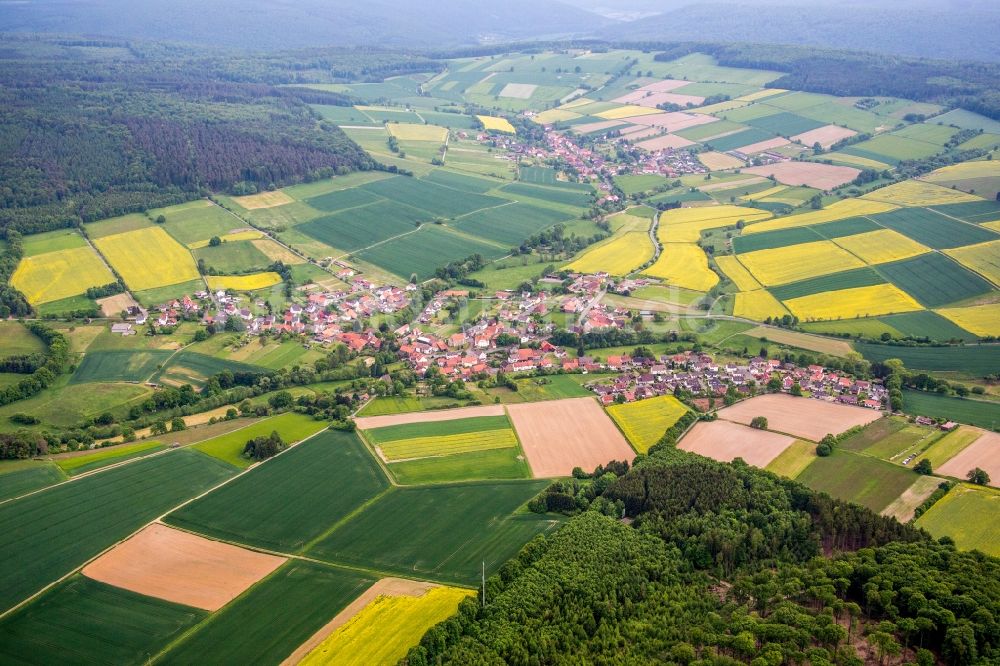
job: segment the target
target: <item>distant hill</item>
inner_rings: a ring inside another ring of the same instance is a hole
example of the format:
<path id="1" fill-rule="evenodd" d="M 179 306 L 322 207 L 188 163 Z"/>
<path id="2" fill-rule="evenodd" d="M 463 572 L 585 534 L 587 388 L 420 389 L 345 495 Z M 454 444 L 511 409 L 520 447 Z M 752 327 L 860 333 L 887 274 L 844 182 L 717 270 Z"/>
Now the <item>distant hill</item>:
<path id="1" fill-rule="evenodd" d="M 778 0 L 697 3 L 683 0 L 626 0 L 620 5 L 614 3 L 615 15 L 624 17 L 629 10 L 643 14 L 641 18 L 602 29 L 602 38 L 628 40 L 689 40 L 727 42 L 745 42 L 818 46 L 933 58 L 971 60 L 1000 61 L 1000 6 L 978 0 L 937 4 L 903 3 L 893 0 L 834 4 L 824 1 L 782 2 Z M 567 0 L 573 4 L 606 14 L 609 0 Z M 648 17 L 649 10 L 657 4 L 663 13 Z"/>
<path id="2" fill-rule="evenodd" d="M 556 0 L 435 0 L 431 2 L 406 2 L 399 0 L 216 0 L 144 0 L 140 4 L 127 0 L 34 0 L 30 2 L 0 2 L 0 31 L 66 33 L 180 42 L 262 50 L 325 46 L 362 45 L 402 47 L 445 47 L 512 40 L 577 36 L 603 29 L 613 21 Z"/>

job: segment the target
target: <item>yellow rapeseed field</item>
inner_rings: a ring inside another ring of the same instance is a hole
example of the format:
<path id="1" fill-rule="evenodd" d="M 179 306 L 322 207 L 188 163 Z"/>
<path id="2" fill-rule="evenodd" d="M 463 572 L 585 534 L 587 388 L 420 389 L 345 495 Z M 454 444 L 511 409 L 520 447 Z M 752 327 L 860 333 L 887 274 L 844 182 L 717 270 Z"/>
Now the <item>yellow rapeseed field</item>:
<path id="1" fill-rule="evenodd" d="M 756 92 L 741 96 L 735 99 L 742 101 L 754 101 L 768 97 L 788 92 L 786 89 L 766 88 Z"/>
<path id="2" fill-rule="evenodd" d="M 962 328 L 980 337 L 1000 336 L 1000 303 L 957 308 L 946 308 L 937 310 L 937 312 Z"/>
<path id="3" fill-rule="evenodd" d="M 631 117 L 663 113 L 660 109 L 633 105 L 624 105 L 594 114 L 597 117 L 609 120 L 614 120 Z"/>
<path id="4" fill-rule="evenodd" d="M 580 114 L 571 111 L 564 108 L 557 108 L 544 111 L 533 116 L 532 120 L 539 124 L 547 124 L 571 120 L 581 117 Z"/>
<path id="5" fill-rule="evenodd" d="M 388 123 L 386 126 L 390 134 L 401 140 L 443 142 L 447 139 L 448 131 L 446 128 L 434 125 L 410 123 Z"/>
<path id="6" fill-rule="evenodd" d="M 647 275 L 665 280 L 670 285 L 697 291 L 707 291 L 716 285 L 719 280 L 718 275 L 709 268 L 707 258 L 703 250 L 693 243 L 670 243 L 664 245 L 660 258 L 650 267 L 642 271 Z"/>
<path id="7" fill-rule="evenodd" d="M 105 285 L 116 281 L 115 277 L 90 246 L 85 246 L 40 254 L 22 259 L 11 277 L 11 284 L 23 293 L 29 302 L 34 305 L 55 301 L 84 293 L 88 288 Z"/>
<path id="8" fill-rule="evenodd" d="M 860 267 L 865 265 L 861 260 L 839 247 L 831 241 L 823 240 L 786 247 L 760 250 L 742 254 L 739 258 L 741 262 L 762 285 L 774 286 Z"/>
<path id="9" fill-rule="evenodd" d="M 483 115 L 476 115 L 487 131 L 495 131 L 513 134 L 516 133 L 515 129 L 511 123 L 505 118 Z"/>
<path id="10" fill-rule="evenodd" d="M 772 219 L 757 223 L 745 229 L 743 233 L 748 234 L 812 225 L 864 215 L 871 215 L 895 210 L 898 206 L 891 204 L 861 199 L 846 199 L 834 203 L 823 209 L 786 217 Z"/>
<path id="11" fill-rule="evenodd" d="M 193 258 L 189 252 L 160 227 L 151 227 L 95 239 L 94 244 L 124 280 L 127 286 L 134 291 L 139 291 L 177 284 L 199 278 L 199 274 Z"/>
<path id="12" fill-rule="evenodd" d="M 892 169 L 891 165 L 875 160 L 840 152 L 832 152 L 823 156 L 829 159 L 836 163 L 840 163 L 865 169 L 871 169 L 880 170 Z"/>
<path id="13" fill-rule="evenodd" d="M 927 247 L 893 230 L 884 229 L 845 237 L 835 238 L 835 243 L 855 255 L 868 264 L 879 264 L 901 260 L 920 255 L 930 251 Z"/>
<path id="14" fill-rule="evenodd" d="M 759 321 L 764 321 L 769 317 L 781 317 L 790 313 L 769 291 L 758 289 L 754 291 L 740 292 L 735 295 L 735 302 L 733 314 L 738 317 L 742 317 Z"/>
<path id="15" fill-rule="evenodd" d="M 654 249 L 647 233 L 635 231 L 626 233 L 607 243 L 588 250 L 581 256 L 566 267 L 568 270 L 586 273 L 606 272 L 612 275 L 621 276 L 626 275 L 637 269 L 651 259 L 654 253 Z"/>
<path id="16" fill-rule="evenodd" d="M 741 264 L 736 256 L 732 255 L 722 255 L 714 257 L 718 266 L 729 279 L 731 279 L 740 291 L 753 291 L 761 288 L 761 286 L 748 270 Z"/>
<path id="17" fill-rule="evenodd" d="M 793 314 L 803 321 L 849 319 L 915 311 L 923 309 L 914 299 L 894 285 L 882 284 L 820 293 L 788 300 L 784 303 Z"/>
<path id="18" fill-rule="evenodd" d="M 741 197 L 743 200 L 750 201 L 757 201 L 775 196 L 779 193 L 789 189 L 788 186 L 783 185 L 779 185 L 774 187 L 755 193 Z"/>
<path id="19" fill-rule="evenodd" d="M 207 283 L 210 289 L 215 290 L 252 291 L 272 286 L 281 282 L 283 278 L 276 272 L 261 272 L 246 275 L 224 276 L 206 276 Z"/>
<path id="20" fill-rule="evenodd" d="M 419 596 L 379 596 L 346 623 L 338 628 L 300 662 L 299 666 L 335 665 L 340 666 L 367 666 L 371 664 L 394 664 L 404 657 L 410 648 L 418 643 L 428 629 L 454 614 L 462 600 L 476 593 L 472 591 L 447 587 L 436 587 Z"/>
<path id="21" fill-rule="evenodd" d="M 681 208 L 665 211 L 660 214 L 657 234 L 661 243 L 672 242 L 698 242 L 702 231 L 715 228 L 734 226 L 741 220 L 748 224 L 769 218 L 773 215 L 765 210 L 729 205 L 689 208 Z"/>
<path id="22" fill-rule="evenodd" d="M 293 265 L 306 263 L 306 260 L 283 246 L 268 238 L 253 241 L 252 244 L 272 261 L 280 261 L 288 265 Z"/>
<path id="23" fill-rule="evenodd" d="M 445 455 L 450 455 L 495 449 L 512 448 L 517 446 L 517 440 L 513 430 L 507 428 L 449 435 L 438 435 L 383 442 L 379 446 L 386 460 L 395 461 Z"/>
<path id="24" fill-rule="evenodd" d="M 955 259 L 968 268 L 978 273 L 995 284 L 1000 286 L 1000 240 L 951 249 L 944 250 L 944 252 Z"/>
<path id="25" fill-rule="evenodd" d="M 662 437 L 667 429 L 672 427 L 689 409 L 673 396 L 659 396 L 635 402 L 608 406 L 607 411 L 637 452 L 644 453 Z"/>
<path id="26" fill-rule="evenodd" d="M 921 177 L 921 179 L 932 183 L 942 181 L 948 182 L 963 179 L 1000 176 L 1000 161 L 994 160 L 981 160 L 977 161 L 963 162 L 943 167 Z"/>
<path id="27" fill-rule="evenodd" d="M 284 192 L 280 190 L 273 190 L 251 195 L 241 196 L 232 198 L 233 201 L 246 210 L 252 210 L 272 208 L 294 202 L 294 199 Z"/>
<path id="28" fill-rule="evenodd" d="M 983 200 L 979 197 L 945 187 L 925 182 L 913 180 L 908 180 L 875 190 L 860 197 L 866 200 L 885 202 L 905 206 L 930 206 Z"/>
<path id="29" fill-rule="evenodd" d="M 998 232 L 1000 232 L 1000 220 L 995 220 L 997 221 L 988 222 L 981 225 L 982 226 Z"/>
<path id="30" fill-rule="evenodd" d="M 245 240 L 255 240 L 263 237 L 263 233 L 256 230 L 245 230 L 234 232 L 220 236 L 220 240 L 227 242 L 233 242 Z M 188 249 L 198 249 L 210 246 L 210 239 L 206 239 L 187 244 Z"/>
<path id="31" fill-rule="evenodd" d="M 584 97 L 579 97 L 579 98 L 572 100 L 561 105 L 557 108 L 561 110 L 571 109 L 593 103 L 595 101 Z"/>

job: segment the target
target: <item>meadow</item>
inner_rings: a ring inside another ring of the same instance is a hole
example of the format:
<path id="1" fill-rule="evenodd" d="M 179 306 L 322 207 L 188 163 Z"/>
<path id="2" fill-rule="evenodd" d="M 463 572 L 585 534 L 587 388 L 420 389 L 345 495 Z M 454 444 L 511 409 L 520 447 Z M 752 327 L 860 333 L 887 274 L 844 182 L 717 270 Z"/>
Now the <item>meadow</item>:
<path id="1" fill-rule="evenodd" d="M 66 474 L 73 476 L 136 458 L 144 457 L 162 450 L 166 447 L 156 441 L 148 441 L 102 449 L 87 454 L 57 459 L 55 463 Z"/>
<path id="2" fill-rule="evenodd" d="M 978 439 L 982 433 L 974 428 L 961 427 L 945 435 L 936 441 L 919 456 L 920 459 L 928 459 L 936 473 L 941 466 L 948 462 Z"/>
<path id="3" fill-rule="evenodd" d="M 216 538 L 284 552 L 299 552 L 312 540 L 320 536 L 334 524 L 389 487 L 384 475 L 356 435 L 339 431 L 327 431 L 258 466 L 237 480 L 167 516 L 165 520 L 168 524 Z"/>
<path id="4" fill-rule="evenodd" d="M 161 226 L 179 242 L 186 246 L 209 240 L 213 236 L 225 236 L 233 230 L 245 227 L 244 223 L 233 214 L 205 199 L 201 199 L 161 209 L 150 210 L 148 214 L 151 219 L 155 219 L 162 215 L 166 220 Z"/>
<path id="5" fill-rule="evenodd" d="M 229 604 L 184 634 L 156 657 L 156 662 L 166 664 L 216 663 L 280 663 L 376 580 L 372 576 L 312 562 L 292 560 Z M 232 640 L 235 635 L 241 635 L 240 640 Z"/>
<path id="6" fill-rule="evenodd" d="M 447 485 L 428 487 L 394 489 L 365 507 L 307 550 L 307 555 L 322 560 L 377 568 L 383 571 L 472 585 L 481 575 L 481 563 L 485 561 L 487 576 L 493 573 L 535 535 L 549 531 L 560 522 L 552 517 L 514 512 L 549 483 L 543 480 Z"/>
<path id="7" fill-rule="evenodd" d="M 70 379 L 70 384 L 78 384 L 90 382 L 142 382 L 148 380 L 175 352 L 165 350 L 110 350 L 87 352 Z"/>
<path id="8" fill-rule="evenodd" d="M 20 538 L 0 543 L 0 555 L 8 562 L 18 561 L 20 566 L 0 572 L 0 609 L 7 609 L 73 569 L 173 506 L 223 481 L 236 471 L 233 467 L 196 452 L 181 449 L 170 453 L 140 460 L 64 484 L 0 506 L 0 529 L 7 534 L 19 534 Z"/>
<path id="9" fill-rule="evenodd" d="M 424 485 L 479 480 L 526 479 L 531 477 L 531 472 L 515 440 L 512 447 L 493 449 L 407 460 L 388 464 L 388 469 L 400 485 Z"/>
<path id="10" fill-rule="evenodd" d="M 201 385 L 212 376 L 224 371 L 265 374 L 268 370 L 255 365 L 218 358 L 195 352 L 182 350 L 170 357 L 150 379 L 153 383 L 172 385 L 181 385 L 187 383 L 197 386 Z"/>
<path id="11" fill-rule="evenodd" d="M 25 664 L 80 663 L 140 663 L 207 616 L 204 611 L 156 599 L 95 581 L 77 574 L 48 591 L 33 603 L 0 620 L 0 632 L 5 637 L 0 643 L 0 660 Z"/>
<path id="12" fill-rule="evenodd" d="M 815 452 L 816 446 L 811 442 L 803 440 L 796 440 L 768 464 L 765 469 L 779 475 L 795 480 L 813 461 L 817 457 Z"/>
<path id="13" fill-rule="evenodd" d="M 120 275 L 130 289 L 139 291 L 172 285 L 197 279 L 199 275 L 191 254 L 161 228 L 146 228 L 96 239 L 93 243 Z"/>
<path id="14" fill-rule="evenodd" d="M 257 437 L 268 436 L 273 432 L 277 432 L 287 444 L 292 444 L 315 434 L 327 426 L 325 422 L 315 420 L 310 416 L 293 412 L 283 414 L 263 420 L 230 433 L 195 444 L 192 448 L 239 468 L 245 468 L 256 462 L 242 455 L 244 447 L 249 440 Z"/>
<path id="15" fill-rule="evenodd" d="M 689 409 L 672 396 L 659 396 L 635 402 L 609 406 L 606 410 L 638 453 L 644 453 L 664 435 L 667 429 L 671 428 Z"/>
<path id="16" fill-rule="evenodd" d="M 36 336 L 22 323 L 14 321 L 1 321 L 0 326 L 0 356 L 9 356 L 45 352 L 45 346 L 40 338 Z"/>
<path id="17" fill-rule="evenodd" d="M 78 426 L 85 420 L 107 412 L 122 420 L 127 414 L 126 406 L 142 401 L 152 393 L 152 388 L 131 384 L 96 382 L 88 383 L 83 391 L 76 385 L 67 383 L 64 377 L 58 380 L 56 384 L 29 398 L 0 407 L 0 419 L 8 418 L 12 415 L 19 412 L 30 414 L 41 420 L 43 426 L 70 427 Z"/>
<path id="18" fill-rule="evenodd" d="M 977 549 L 985 553 L 996 557 L 1000 556 L 1000 524 L 995 520 L 984 520 L 983 516 L 995 516 L 1000 500 L 1000 492 L 993 489 L 961 484 L 954 488 L 943 498 L 937 502 L 915 522 L 917 526 L 926 530 L 937 538 L 948 536 L 954 540 L 958 549 Z"/>
<path id="19" fill-rule="evenodd" d="M 827 457 L 818 457 L 797 476 L 796 480 L 814 489 L 827 493 L 836 498 L 863 505 L 879 513 L 911 486 L 916 477 L 913 471 L 872 457 L 843 450 L 835 449 L 834 454 Z"/>

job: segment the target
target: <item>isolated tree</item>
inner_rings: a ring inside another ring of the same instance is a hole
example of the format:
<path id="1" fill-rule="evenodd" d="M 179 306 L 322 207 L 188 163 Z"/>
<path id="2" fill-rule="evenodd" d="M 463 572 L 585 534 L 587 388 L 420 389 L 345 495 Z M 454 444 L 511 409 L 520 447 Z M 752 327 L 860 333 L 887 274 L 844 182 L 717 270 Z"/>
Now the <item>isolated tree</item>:
<path id="1" fill-rule="evenodd" d="M 222 244 L 222 239 L 218 236 L 213 236 L 210 238 L 209 245 L 212 247 L 216 247 Z"/>
<path id="2" fill-rule="evenodd" d="M 979 485 L 988 485 L 990 482 L 990 477 L 986 471 L 978 467 L 969 471 L 967 477 L 971 483 Z"/>
<path id="3" fill-rule="evenodd" d="M 933 472 L 932 468 L 932 464 L 930 460 L 926 458 L 919 460 L 914 469 L 914 471 L 920 474 L 925 475 L 931 475 Z"/>
<path id="4" fill-rule="evenodd" d="M 155 219 L 155 223 L 159 224 L 163 224 L 167 221 L 166 220 L 165 216 L 161 214 L 162 215 L 158 215 Z"/>
<path id="5" fill-rule="evenodd" d="M 762 430 L 767 429 L 768 425 L 768 419 L 764 416 L 756 416 L 751 420 L 750 427 L 756 429 Z"/>

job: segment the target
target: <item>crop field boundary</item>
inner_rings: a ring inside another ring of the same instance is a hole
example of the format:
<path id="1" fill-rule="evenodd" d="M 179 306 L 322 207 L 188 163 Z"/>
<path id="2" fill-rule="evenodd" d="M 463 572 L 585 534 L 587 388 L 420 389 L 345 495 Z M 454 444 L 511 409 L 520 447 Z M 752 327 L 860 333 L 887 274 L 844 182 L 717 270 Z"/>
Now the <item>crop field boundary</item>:
<path id="1" fill-rule="evenodd" d="M 121 544 L 130 539 L 144 529 L 155 523 L 167 525 L 161 521 L 169 514 L 182 508 L 223 487 L 263 464 L 275 459 L 300 445 L 327 430 L 325 428 L 288 447 L 271 458 L 254 464 L 196 495 L 170 508 L 85 561 L 62 576 L 52 581 L 37 591 L 6 610 L 0 613 L 0 621 L 4 618 L 38 598 L 54 587 L 81 571 L 85 567 Z M 260 552 L 288 557 L 293 556 L 264 549 L 248 547 L 244 544 L 206 537 L 214 540 L 239 546 Z M 147 460 L 153 456 L 180 450 L 184 446 L 177 449 L 170 449 L 147 456 L 125 461 L 120 464 L 126 464 L 135 460 Z M 69 481 L 89 476 L 91 474 L 86 474 L 75 477 Z M 190 530 L 184 530 L 199 536 L 206 536 Z M 108 468 L 100 468 L 93 473 L 103 471 Z M 48 486 L 45 490 L 54 486 Z"/>

